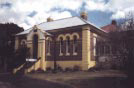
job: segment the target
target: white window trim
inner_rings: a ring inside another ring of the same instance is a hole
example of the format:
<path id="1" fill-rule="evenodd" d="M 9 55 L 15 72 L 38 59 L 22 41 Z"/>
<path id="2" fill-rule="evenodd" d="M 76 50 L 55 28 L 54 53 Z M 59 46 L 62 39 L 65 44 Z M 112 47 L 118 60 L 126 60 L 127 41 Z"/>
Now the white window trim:
<path id="1" fill-rule="evenodd" d="M 78 55 L 78 53 L 76 52 L 74 52 L 73 55 Z"/>
<path id="2" fill-rule="evenodd" d="M 50 49 L 47 50 L 47 54 L 45 55 L 50 56 L 51 56 L 50 51 L 51 53 L 51 40 L 47 40 L 49 41 L 49 45 L 48 46 L 50 47 L 46 47 Z"/>
<path id="3" fill-rule="evenodd" d="M 51 54 L 49 52 L 45 55 L 50 56 L 51 56 Z"/>
<path id="4" fill-rule="evenodd" d="M 67 51 L 66 56 L 70 56 L 70 52 L 69 54 Z"/>
<path id="5" fill-rule="evenodd" d="M 60 53 L 59 56 L 63 56 L 63 53 Z"/>
<path id="6" fill-rule="evenodd" d="M 73 55 L 77 55 L 77 52 L 75 52 L 75 48 L 76 47 L 75 44 L 73 42 Z M 74 46 L 75 46 L 75 47 L 74 47 Z"/>
<path id="7" fill-rule="evenodd" d="M 93 37 L 93 55 L 96 56 L 96 39 L 97 41 L 96 37 Z"/>

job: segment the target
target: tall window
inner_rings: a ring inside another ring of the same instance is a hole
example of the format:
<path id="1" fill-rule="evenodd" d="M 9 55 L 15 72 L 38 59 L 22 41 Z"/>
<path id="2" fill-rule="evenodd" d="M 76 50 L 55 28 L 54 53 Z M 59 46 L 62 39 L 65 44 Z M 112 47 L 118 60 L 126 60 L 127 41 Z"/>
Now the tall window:
<path id="1" fill-rule="evenodd" d="M 110 45 L 105 45 L 105 54 L 108 55 L 110 54 Z"/>
<path id="2" fill-rule="evenodd" d="M 93 55 L 96 56 L 96 37 L 93 37 Z"/>
<path id="3" fill-rule="evenodd" d="M 60 37 L 60 56 L 64 55 L 63 54 L 63 39 L 64 38 Z"/>
<path id="4" fill-rule="evenodd" d="M 77 55 L 77 36 L 73 36 L 73 55 Z"/>
<path id="5" fill-rule="evenodd" d="M 68 35 L 66 38 L 66 55 L 70 55 L 70 48 L 69 50 L 70 44 L 70 37 Z"/>
<path id="6" fill-rule="evenodd" d="M 47 55 L 50 55 L 51 43 L 50 39 L 48 39 L 47 42 Z"/>
<path id="7" fill-rule="evenodd" d="M 103 45 L 101 45 L 100 48 L 100 55 L 104 55 L 105 54 L 105 50 L 104 52 L 105 49 L 105 46 Z"/>

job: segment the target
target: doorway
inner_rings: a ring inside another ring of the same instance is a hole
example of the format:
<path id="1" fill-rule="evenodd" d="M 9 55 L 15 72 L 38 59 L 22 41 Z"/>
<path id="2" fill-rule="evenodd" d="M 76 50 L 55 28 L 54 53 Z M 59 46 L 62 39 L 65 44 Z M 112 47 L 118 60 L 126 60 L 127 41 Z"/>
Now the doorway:
<path id="1" fill-rule="evenodd" d="M 38 57 L 38 35 L 34 35 L 33 38 L 33 59 L 37 59 Z"/>

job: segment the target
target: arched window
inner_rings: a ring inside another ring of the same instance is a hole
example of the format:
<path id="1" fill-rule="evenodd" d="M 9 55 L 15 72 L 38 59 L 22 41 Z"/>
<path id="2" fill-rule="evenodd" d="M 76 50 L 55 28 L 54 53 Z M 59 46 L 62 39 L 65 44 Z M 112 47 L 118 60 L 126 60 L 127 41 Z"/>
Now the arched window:
<path id="1" fill-rule="evenodd" d="M 21 46 L 24 47 L 26 46 L 26 40 L 24 39 L 22 40 L 21 41 Z"/>
<path id="2" fill-rule="evenodd" d="M 75 34 L 73 37 L 73 55 L 77 55 L 77 36 Z"/>
<path id="3" fill-rule="evenodd" d="M 66 38 L 66 55 L 70 55 L 70 47 L 69 49 L 70 45 L 70 37 L 68 35 Z"/>
<path id="4" fill-rule="evenodd" d="M 64 38 L 60 37 L 60 56 L 64 55 L 63 54 L 63 39 Z"/>
<path id="5" fill-rule="evenodd" d="M 38 57 L 38 35 L 34 35 L 33 38 L 33 59 L 37 59 Z"/>

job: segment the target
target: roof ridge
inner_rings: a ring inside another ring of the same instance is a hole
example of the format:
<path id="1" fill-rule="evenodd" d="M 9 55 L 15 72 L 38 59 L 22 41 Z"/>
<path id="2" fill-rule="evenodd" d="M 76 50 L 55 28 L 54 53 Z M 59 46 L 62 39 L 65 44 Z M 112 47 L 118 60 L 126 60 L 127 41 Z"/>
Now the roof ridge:
<path id="1" fill-rule="evenodd" d="M 49 22 L 45 21 L 47 22 L 42 22 L 38 24 L 37 25 L 36 23 L 37 27 L 42 25 L 42 24 L 55 22 L 56 21 L 68 19 L 74 18 L 78 18 L 79 19 L 85 23 L 87 22 L 85 22 L 81 19 L 80 18 L 79 16 L 71 16 L 73 17 L 68 17 L 55 20 Z M 34 25 L 33 26 L 27 29 L 22 32 L 18 33 L 18 34 L 31 30 L 31 29 Z"/>
<path id="2" fill-rule="evenodd" d="M 86 23 L 91 25 L 104 32 L 106 32 L 104 30 L 92 23 L 87 20 L 85 20 L 79 17 L 80 19 Z"/>
<path id="3" fill-rule="evenodd" d="M 82 18 L 78 16 L 76 16 L 84 22 L 88 24 L 89 23 L 85 22 L 87 21 Z"/>
<path id="4" fill-rule="evenodd" d="M 43 24 L 44 23 L 48 23 L 60 20 L 69 19 L 67 18 L 79 17 L 77 16 L 71 16 L 73 17 L 69 17 L 58 19 L 48 22 L 46 21 L 47 22 L 42 22 L 38 24 L 36 24 L 37 26 Z M 33 27 L 31 27 L 25 30 L 24 31 L 31 29 Z"/>
<path id="5" fill-rule="evenodd" d="M 78 16 L 71 16 L 73 17 L 69 17 L 58 19 L 48 22 L 46 22 L 48 21 L 37 24 L 38 25 L 45 23 L 50 23 L 56 21 L 62 20 L 70 18 L 76 17 Z"/>

